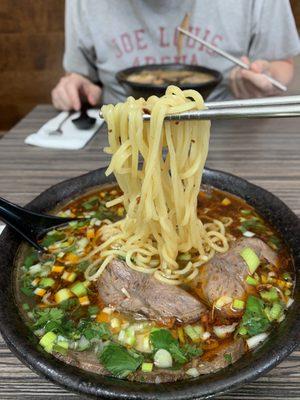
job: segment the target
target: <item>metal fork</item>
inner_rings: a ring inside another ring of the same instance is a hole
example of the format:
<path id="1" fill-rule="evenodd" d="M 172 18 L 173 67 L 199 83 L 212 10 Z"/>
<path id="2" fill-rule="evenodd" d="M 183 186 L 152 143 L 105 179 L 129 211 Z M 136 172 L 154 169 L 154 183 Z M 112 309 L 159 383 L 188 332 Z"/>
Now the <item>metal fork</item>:
<path id="1" fill-rule="evenodd" d="M 66 116 L 59 124 L 55 130 L 51 131 L 48 132 L 48 135 L 51 136 L 61 136 L 63 134 L 62 127 L 69 117 L 70 117 L 71 113 L 69 111 Z"/>

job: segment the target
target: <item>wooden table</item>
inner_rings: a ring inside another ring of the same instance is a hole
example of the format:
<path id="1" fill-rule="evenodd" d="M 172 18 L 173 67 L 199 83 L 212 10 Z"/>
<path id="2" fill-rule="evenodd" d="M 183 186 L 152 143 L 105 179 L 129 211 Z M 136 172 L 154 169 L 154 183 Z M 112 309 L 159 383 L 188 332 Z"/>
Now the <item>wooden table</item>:
<path id="1" fill-rule="evenodd" d="M 210 150 L 207 166 L 236 174 L 271 191 L 282 199 L 295 212 L 300 216 L 300 138 L 299 119 L 280 120 L 234 121 L 213 124 Z M 64 151 L 43 149 L 24 145 L 24 138 L 56 114 L 50 106 L 38 106 L 0 141 L 0 195 L 21 205 L 27 203 L 43 190 L 56 183 L 102 166 L 107 163 L 107 156 L 102 153 L 102 148 L 106 142 L 105 128 L 101 129 L 85 149 L 78 151 Z M 7 348 L 4 342 L 0 340 L 0 399 L 49 399 L 82 398 L 66 391 L 38 376 L 22 364 Z M 221 399 L 300 399 L 300 354 L 298 349 L 276 368 L 256 381 L 217 398 Z"/>

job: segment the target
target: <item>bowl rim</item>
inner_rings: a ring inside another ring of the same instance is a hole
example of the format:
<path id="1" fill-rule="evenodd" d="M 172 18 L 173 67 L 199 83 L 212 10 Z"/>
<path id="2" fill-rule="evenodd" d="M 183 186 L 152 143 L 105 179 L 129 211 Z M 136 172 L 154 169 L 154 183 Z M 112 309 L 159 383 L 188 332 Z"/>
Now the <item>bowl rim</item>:
<path id="1" fill-rule="evenodd" d="M 135 67 L 131 67 L 118 71 L 115 76 L 119 83 L 127 85 L 134 89 L 155 90 L 165 90 L 170 84 L 157 85 L 149 83 L 145 83 L 133 82 L 127 79 L 130 74 L 140 72 L 144 70 L 151 70 L 160 69 L 164 70 L 168 69 L 175 70 L 182 70 L 184 69 L 198 72 L 202 72 L 210 74 L 214 78 L 209 81 L 201 83 L 195 84 L 181 84 L 179 85 L 182 90 L 191 89 L 196 88 L 201 89 L 213 87 L 217 86 L 222 80 L 223 76 L 221 72 L 217 70 L 202 66 L 196 65 L 192 65 L 180 63 L 167 63 L 165 64 L 148 64 L 140 65 Z"/>
<path id="2" fill-rule="evenodd" d="M 274 221 L 286 221 L 281 232 L 289 236 L 288 244 L 292 252 L 296 269 L 295 301 L 289 310 L 286 318 L 277 330 L 272 332 L 269 339 L 257 350 L 252 353 L 248 353 L 232 365 L 213 374 L 204 375 L 194 379 L 159 385 L 125 381 L 116 378 L 106 377 L 84 371 L 66 364 L 53 356 L 37 349 L 28 337 L 29 331 L 21 318 L 14 301 L 13 271 L 11 264 L 21 240 L 10 228 L 6 227 L 0 239 L 0 277 L 2 284 L 0 290 L 0 330 L 8 346 L 12 351 L 24 364 L 49 380 L 69 390 L 82 394 L 110 399 L 132 399 L 151 400 L 158 399 L 165 400 L 169 399 L 180 400 L 207 398 L 233 389 L 256 378 L 274 367 L 288 355 L 292 352 L 299 342 L 300 332 L 300 222 L 296 215 L 279 199 L 269 192 L 243 179 L 227 173 L 215 170 L 205 169 L 202 181 L 225 191 L 224 187 L 235 188 L 229 192 L 244 198 L 252 205 L 256 202 L 262 204 L 269 201 L 268 208 L 272 211 L 281 209 L 281 216 L 274 214 Z M 37 211 L 53 209 L 59 202 L 70 198 L 83 192 L 87 189 L 106 183 L 112 183 L 114 179 L 105 177 L 105 168 L 101 168 L 83 175 L 59 183 L 46 190 L 28 204 L 28 208 Z M 278 345 L 275 349 L 270 345 L 271 341 Z M 253 198 L 256 192 L 257 197 Z"/>

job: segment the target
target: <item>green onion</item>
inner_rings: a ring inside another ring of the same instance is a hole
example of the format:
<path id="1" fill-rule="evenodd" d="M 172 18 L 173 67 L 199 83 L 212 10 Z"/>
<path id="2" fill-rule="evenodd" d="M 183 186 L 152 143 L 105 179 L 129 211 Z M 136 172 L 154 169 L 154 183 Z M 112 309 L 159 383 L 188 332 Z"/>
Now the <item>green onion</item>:
<path id="1" fill-rule="evenodd" d="M 62 288 L 64 289 L 60 289 L 55 295 L 55 300 L 58 304 L 64 301 L 70 299 L 68 298 L 72 297 L 72 294 L 70 290 L 66 288 Z"/>
<path id="2" fill-rule="evenodd" d="M 56 342 L 57 335 L 53 332 L 48 332 L 40 339 L 39 344 L 46 350 L 44 351 L 50 352 L 52 351 L 55 340 Z"/>
<path id="3" fill-rule="evenodd" d="M 81 336 L 80 340 L 78 342 L 78 346 L 77 350 L 82 351 L 83 351 L 89 348 L 90 346 L 90 341 L 86 339 L 86 337 L 85 336 Z"/>
<path id="4" fill-rule="evenodd" d="M 277 290 L 273 287 L 268 291 L 264 291 L 260 292 L 260 295 L 262 298 L 263 299 L 270 302 L 274 302 L 274 301 L 278 300 L 278 294 Z"/>
<path id="5" fill-rule="evenodd" d="M 58 353 L 65 356 L 66 354 L 67 356 L 67 349 L 64 348 L 57 344 L 54 344 L 52 347 L 51 351 Z"/>
<path id="6" fill-rule="evenodd" d="M 43 288 L 51 287 L 55 284 L 55 280 L 51 278 L 42 278 L 39 283 L 39 286 Z"/>
<path id="7" fill-rule="evenodd" d="M 69 344 L 68 340 L 58 340 L 57 343 L 57 345 L 65 349 L 68 349 L 69 348 Z"/>
<path id="8" fill-rule="evenodd" d="M 77 227 L 78 223 L 78 221 L 71 221 L 70 223 L 69 221 L 69 226 L 73 228 Z"/>
<path id="9" fill-rule="evenodd" d="M 72 293 L 76 295 L 77 297 L 81 297 L 86 295 L 87 294 L 87 290 L 83 283 L 81 282 L 76 282 L 76 283 L 72 285 L 70 289 Z"/>
<path id="10" fill-rule="evenodd" d="M 124 343 L 131 346 L 136 342 L 135 333 L 135 331 L 133 327 L 129 327 L 125 330 L 125 334 Z"/>
<path id="11" fill-rule="evenodd" d="M 245 306 L 245 302 L 242 300 L 238 299 L 234 299 L 232 305 L 233 308 L 237 310 L 243 310 Z"/>
<path id="12" fill-rule="evenodd" d="M 243 215 L 247 215 L 251 214 L 252 210 L 251 210 L 244 209 L 240 210 Z"/>
<path id="13" fill-rule="evenodd" d="M 201 326 L 194 326 L 188 325 L 183 328 L 185 333 L 193 340 L 191 341 L 196 341 L 200 339 L 202 336 L 204 332 L 204 328 Z"/>
<path id="14" fill-rule="evenodd" d="M 32 265 L 29 269 L 29 273 L 30 275 L 34 275 L 39 274 L 42 270 L 42 266 L 39 262 L 38 264 Z"/>
<path id="15" fill-rule="evenodd" d="M 258 285 L 259 282 L 251 276 L 249 274 L 246 279 L 246 281 L 249 285 L 254 286 Z"/>
<path id="16" fill-rule="evenodd" d="M 142 364 L 141 368 L 143 372 L 151 372 L 153 369 L 153 363 L 146 362 Z"/>
<path id="17" fill-rule="evenodd" d="M 22 305 L 23 310 L 25 311 L 29 311 L 30 309 L 30 308 L 29 304 L 25 303 Z"/>
<path id="18" fill-rule="evenodd" d="M 258 257 L 254 251 L 250 247 L 246 247 L 241 251 L 240 255 L 244 260 L 249 268 L 250 274 L 253 274 L 256 270 L 260 264 L 260 261 Z"/>
<path id="19" fill-rule="evenodd" d="M 275 303 L 272 307 L 269 313 L 270 316 L 272 320 L 277 320 L 281 316 L 283 311 L 283 307 L 279 303 Z"/>

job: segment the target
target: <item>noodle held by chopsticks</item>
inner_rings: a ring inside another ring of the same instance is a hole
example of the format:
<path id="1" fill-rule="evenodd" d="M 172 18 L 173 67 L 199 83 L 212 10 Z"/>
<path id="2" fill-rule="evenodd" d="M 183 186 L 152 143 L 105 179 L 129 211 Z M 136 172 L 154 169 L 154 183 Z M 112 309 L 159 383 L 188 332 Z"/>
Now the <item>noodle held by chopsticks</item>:
<path id="1" fill-rule="evenodd" d="M 104 241 L 98 248 L 99 265 L 86 271 L 86 278 L 90 280 L 97 279 L 107 264 L 107 258 L 118 257 L 123 254 L 128 266 L 137 271 L 154 274 L 157 279 L 170 284 L 178 284 L 192 279 L 197 275 L 199 266 L 206 262 L 217 252 L 225 252 L 228 248 L 224 224 L 219 220 L 204 225 L 197 216 L 197 198 L 200 188 L 202 174 L 208 151 L 210 131 L 210 121 L 164 121 L 165 115 L 204 108 L 204 102 L 199 93 L 193 90 L 182 91 L 174 86 L 169 86 L 164 96 L 160 98 L 152 96 L 147 100 L 129 97 L 126 102 L 102 107 L 102 113 L 108 125 L 109 147 L 105 150 L 112 155 L 106 174 L 114 173 L 120 187 L 124 194 L 121 199 L 127 212 L 126 217 L 118 222 L 103 225 L 100 230 Z M 191 253 L 190 261 L 183 266 L 176 259 L 180 253 Z M 145 111 L 151 114 L 151 122 L 144 122 L 142 116 Z M 142 162 L 139 166 L 139 158 Z"/>

